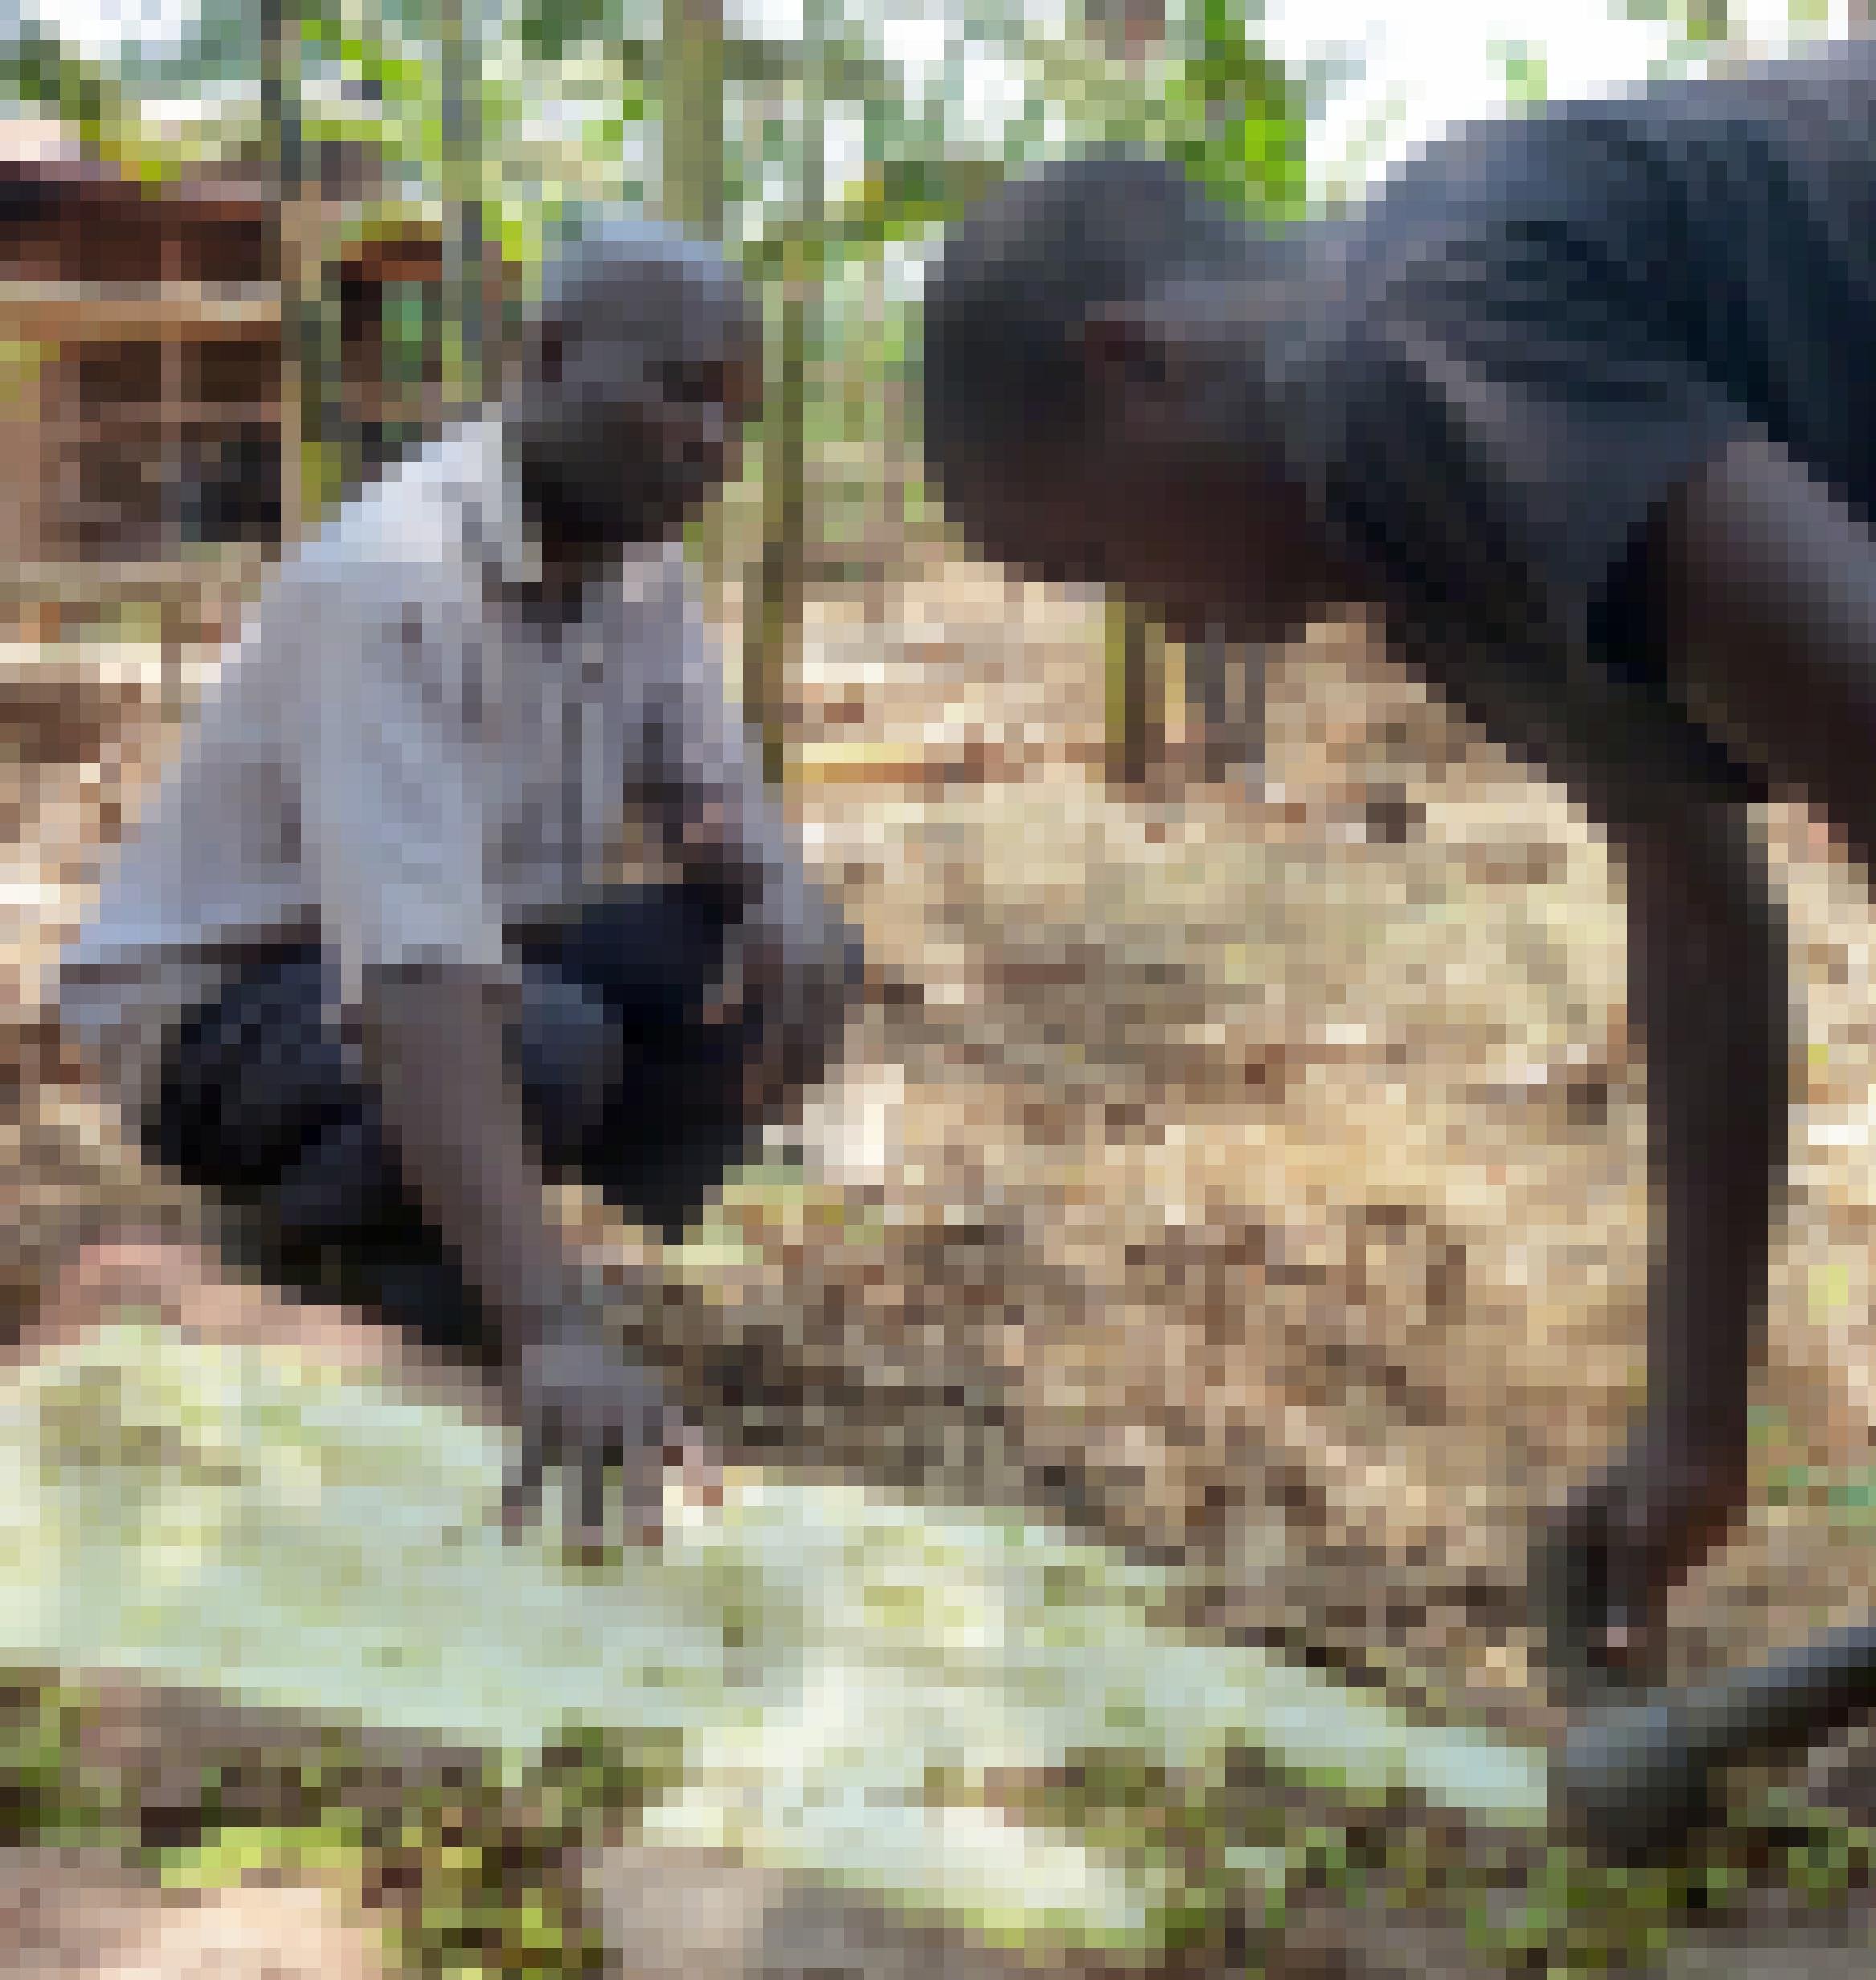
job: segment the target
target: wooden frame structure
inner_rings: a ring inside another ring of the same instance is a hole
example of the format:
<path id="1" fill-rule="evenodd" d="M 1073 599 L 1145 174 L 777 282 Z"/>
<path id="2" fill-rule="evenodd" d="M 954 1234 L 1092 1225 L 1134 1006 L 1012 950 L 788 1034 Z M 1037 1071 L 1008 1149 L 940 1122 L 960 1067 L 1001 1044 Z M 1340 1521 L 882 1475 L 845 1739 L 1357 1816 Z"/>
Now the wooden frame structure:
<path id="1" fill-rule="evenodd" d="M 257 174 L 225 174 L 146 182 L 87 157 L 54 125 L 0 124 L 0 621 L 25 618 L 35 634 L 139 594 L 188 609 L 231 581 L 238 586 L 280 544 L 297 422 L 288 422 L 282 276 L 286 228 L 272 192 Z M 384 212 L 362 236 L 366 209 L 354 161 L 348 186 L 328 173 L 302 219 L 339 245 L 325 257 L 325 291 L 341 329 L 342 361 L 329 409 L 350 464 L 360 472 L 441 421 L 443 408 L 439 347 L 394 376 L 386 321 L 414 295 L 427 304 L 445 279 L 441 230 L 435 220 Z M 440 314 L 432 305 L 417 311 L 429 341 L 440 345 Z M 505 271 L 492 252 L 488 276 L 498 311 Z"/>

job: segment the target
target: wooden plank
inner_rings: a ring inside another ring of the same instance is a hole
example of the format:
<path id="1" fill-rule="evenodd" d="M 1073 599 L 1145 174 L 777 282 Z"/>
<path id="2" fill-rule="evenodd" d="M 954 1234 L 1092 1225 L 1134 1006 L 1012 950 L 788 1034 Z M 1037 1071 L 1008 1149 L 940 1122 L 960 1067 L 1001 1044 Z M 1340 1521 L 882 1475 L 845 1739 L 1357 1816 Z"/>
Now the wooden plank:
<path id="1" fill-rule="evenodd" d="M 925 790 L 942 786 L 958 766 L 914 745 L 900 747 L 867 744 L 808 744 L 800 745 L 787 782 L 806 791 L 842 788 Z"/>
<path id="2" fill-rule="evenodd" d="M 61 343 L 130 341 L 194 333 L 226 336 L 278 334 L 282 320 L 279 295 L 272 285 L 186 283 L 119 284 L 0 280 L 0 329 L 25 341 Z"/>
<path id="3" fill-rule="evenodd" d="M 264 553 L 243 552 L 218 557 L 108 562 L 73 559 L 28 563 L 0 568 L 0 598 L 74 598 L 84 602 L 111 597 L 194 593 L 211 586 L 223 588 L 247 584 L 258 577 L 266 561 Z"/>
<path id="4" fill-rule="evenodd" d="M 278 423 L 282 402 L 277 394 L 272 397 L 235 399 L 193 399 L 180 396 L 157 399 L 87 403 L 80 423 L 88 432 L 147 426 L 166 421 L 214 427 L 255 426 Z"/>
<path id="5" fill-rule="evenodd" d="M 1043 773 L 1048 762 L 1061 759 L 1032 746 L 977 741 L 937 746 L 903 743 L 811 741 L 799 745 L 791 751 L 787 783 L 803 792 L 860 789 L 915 792 L 1030 781 Z"/>

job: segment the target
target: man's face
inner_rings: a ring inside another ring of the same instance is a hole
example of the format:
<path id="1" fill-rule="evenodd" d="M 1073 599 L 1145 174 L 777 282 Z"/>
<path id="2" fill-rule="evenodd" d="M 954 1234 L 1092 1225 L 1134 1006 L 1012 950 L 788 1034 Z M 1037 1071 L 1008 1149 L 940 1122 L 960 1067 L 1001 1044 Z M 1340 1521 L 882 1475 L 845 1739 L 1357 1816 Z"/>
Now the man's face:
<path id="1" fill-rule="evenodd" d="M 1195 639 L 1209 633 L 1244 641 L 1278 639 L 1295 631 L 1314 602 L 1298 583 L 1306 548 L 1295 537 L 1300 519 L 1282 516 L 1274 492 L 1246 466 L 1233 470 L 1211 459 L 1187 464 L 1135 460 L 1124 468 L 1088 448 L 1022 471 L 991 469 L 946 480 L 945 504 L 979 549 L 1026 579 L 1110 587 L 1155 612 L 1175 638 Z"/>
<path id="2" fill-rule="evenodd" d="M 1268 424 L 1254 362 L 1255 318 L 1243 295 L 1224 284 L 1190 284 L 1144 302 L 1096 312 L 1072 333 L 1071 353 L 1083 383 L 1079 405 L 1064 437 L 1022 445 L 1015 436 L 946 474 L 946 507 L 979 548 L 1028 578 L 1110 586 L 1157 613 L 1176 636 L 1266 640 L 1294 633 L 1321 599 L 1326 561 L 1308 524 L 1305 504 L 1264 436 Z"/>
<path id="3" fill-rule="evenodd" d="M 741 427 L 759 409 L 760 357 L 748 318 L 721 297 L 696 292 L 670 272 L 656 268 L 632 281 L 622 281 L 536 335 L 514 423 L 523 487 L 550 533 L 572 547 L 597 549 L 672 537 L 738 467 Z"/>

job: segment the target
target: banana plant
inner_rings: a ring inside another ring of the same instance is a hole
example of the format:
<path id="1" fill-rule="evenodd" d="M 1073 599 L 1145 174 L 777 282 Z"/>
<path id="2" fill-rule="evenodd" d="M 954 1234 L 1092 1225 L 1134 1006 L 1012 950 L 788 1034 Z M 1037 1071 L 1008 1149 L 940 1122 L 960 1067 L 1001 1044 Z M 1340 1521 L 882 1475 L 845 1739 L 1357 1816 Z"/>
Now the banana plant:
<path id="1" fill-rule="evenodd" d="M 103 66 L 80 57 L 53 32 L 38 22 L 27 22 L 10 45 L 0 48 L 0 87 L 20 104 L 39 108 L 62 120 L 84 145 L 100 157 L 116 162 L 135 157 L 137 121 L 134 107 L 121 83 Z"/>

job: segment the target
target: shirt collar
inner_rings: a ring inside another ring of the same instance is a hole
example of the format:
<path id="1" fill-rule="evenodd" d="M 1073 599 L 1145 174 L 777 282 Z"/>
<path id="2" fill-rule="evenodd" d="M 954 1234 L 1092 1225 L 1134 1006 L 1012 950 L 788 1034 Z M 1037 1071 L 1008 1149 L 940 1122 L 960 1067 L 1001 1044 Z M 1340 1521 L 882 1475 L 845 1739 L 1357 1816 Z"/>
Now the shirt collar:
<path id="1" fill-rule="evenodd" d="M 466 436 L 462 510 L 465 549 L 493 590 L 523 591 L 539 586 L 545 577 L 537 546 L 528 529 L 518 481 L 507 459 L 500 418 L 491 416 L 469 431 Z"/>

